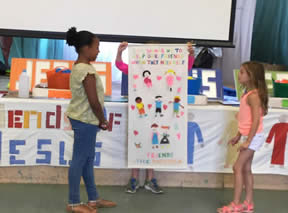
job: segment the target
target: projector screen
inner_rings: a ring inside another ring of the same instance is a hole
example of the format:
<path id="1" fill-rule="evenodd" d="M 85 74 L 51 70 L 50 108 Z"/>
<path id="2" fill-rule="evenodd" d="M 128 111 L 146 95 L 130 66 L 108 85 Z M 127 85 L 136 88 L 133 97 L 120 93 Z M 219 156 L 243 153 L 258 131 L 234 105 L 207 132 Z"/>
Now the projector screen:
<path id="1" fill-rule="evenodd" d="M 79 30 L 88 30 L 98 35 L 102 40 L 111 41 L 145 42 L 150 40 L 154 40 L 162 42 L 180 42 L 192 40 L 197 43 L 206 42 L 215 43 L 219 42 L 227 45 L 232 45 L 236 0 L 179 0 L 175 1 L 163 0 L 146 0 L 142 1 L 132 0 L 107 0 L 103 1 L 91 0 L 51 0 L 47 1 L 31 0 L 20 1 L 18 0 L 10 0 L 1 5 L 0 22 L 0 35 L 13 36 L 50 38 L 65 38 L 65 33 L 70 27 L 75 26 Z"/>

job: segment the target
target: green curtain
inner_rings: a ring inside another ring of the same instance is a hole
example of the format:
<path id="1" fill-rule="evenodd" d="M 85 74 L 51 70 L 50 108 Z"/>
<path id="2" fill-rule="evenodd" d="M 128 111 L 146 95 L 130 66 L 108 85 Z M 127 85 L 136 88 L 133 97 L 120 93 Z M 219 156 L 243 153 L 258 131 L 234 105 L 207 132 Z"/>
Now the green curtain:
<path id="1" fill-rule="evenodd" d="M 5 63 L 5 62 L 3 54 L 1 48 L 0 49 L 0 60 L 4 65 Z"/>
<path id="2" fill-rule="evenodd" d="M 30 38 L 26 38 L 14 37 L 13 40 L 12 45 L 10 49 L 9 60 L 9 64 L 11 64 L 11 60 L 13 57 L 16 58 L 25 58 L 46 59 L 63 59 L 63 53 L 64 41 L 62 40 L 42 39 Z"/>
<path id="3" fill-rule="evenodd" d="M 272 64 L 279 64 L 288 65 L 288 0 L 257 0 L 254 22 L 252 40 L 251 59 Z"/>

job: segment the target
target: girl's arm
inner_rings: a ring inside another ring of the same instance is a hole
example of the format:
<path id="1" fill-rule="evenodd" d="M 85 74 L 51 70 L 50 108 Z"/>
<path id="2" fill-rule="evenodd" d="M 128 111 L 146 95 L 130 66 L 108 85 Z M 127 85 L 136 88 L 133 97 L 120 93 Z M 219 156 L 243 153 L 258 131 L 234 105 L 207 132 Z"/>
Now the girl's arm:
<path id="1" fill-rule="evenodd" d="M 239 137 L 240 138 L 242 136 L 240 132 L 238 131 L 235 137 Z"/>
<path id="2" fill-rule="evenodd" d="M 117 68 L 125 74 L 128 75 L 128 65 L 122 61 L 116 61 L 115 64 Z"/>
<path id="3" fill-rule="evenodd" d="M 191 42 L 188 42 L 187 44 L 187 48 L 189 53 L 188 58 L 188 71 L 192 69 L 194 62 L 195 58 L 194 57 L 194 51 L 193 46 Z"/>
<path id="4" fill-rule="evenodd" d="M 228 142 L 228 144 L 234 145 L 238 143 L 241 137 L 242 136 L 240 132 L 238 131 L 235 137 L 231 138 Z"/>
<path id="5" fill-rule="evenodd" d="M 252 119 L 252 125 L 246 142 L 250 144 L 258 129 L 261 115 L 261 102 L 259 97 L 257 93 L 252 93 L 248 96 L 247 101 L 247 102 L 251 109 Z"/>
<path id="6" fill-rule="evenodd" d="M 128 74 L 128 65 L 123 62 L 122 57 L 122 52 L 127 48 L 128 44 L 127 42 L 123 42 L 119 45 L 117 53 L 116 58 L 115 64 L 117 68 L 125 74 Z"/>
<path id="7" fill-rule="evenodd" d="M 195 60 L 194 55 L 190 55 L 189 53 L 188 60 L 188 71 L 192 69 L 193 68 L 194 60 Z"/>
<path id="8" fill-rule="evenodd" d="M 108 122 L 106 120 L 104 116 L 104 113 L 101 105 L 99 102 L 98 95 L 96 91 L 96 82 L 95 75 L 93 74 L 88 74 L 83 81 L 84 88 L 87 95 L 88 101 L 91 107 L 93 112 L 98 119 L 99 121 L 99 125 L 103 130 L 107 129 Z"/>
<path id="9" fill-rule="evenodd" d="M 229 140 L 228 144 L 231 143 L 229 144 L 235 145 L 240 139 L 242 135 L 241 134 L 238 130 L 236 135 L 237 136 L 235 136 L 231 139 Z M 235 115 L 235 119 L 238 120 L 238 117 L 239 113 L 238 111 Z"/>

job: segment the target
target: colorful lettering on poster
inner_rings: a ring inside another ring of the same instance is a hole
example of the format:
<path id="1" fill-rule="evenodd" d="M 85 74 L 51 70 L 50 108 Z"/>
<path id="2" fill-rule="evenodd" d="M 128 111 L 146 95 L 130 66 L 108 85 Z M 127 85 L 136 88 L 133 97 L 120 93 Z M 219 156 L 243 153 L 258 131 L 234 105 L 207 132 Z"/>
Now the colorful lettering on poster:
<path id="1" fill-rule="evenodd" d="M 185 62 L 184 58 L 186 57 L 182 48 L 149 48 L 144 50 L 142 49 L 137 49 L 132 61 L 131 60 L 131 64 L 135 64 L 137 65 L 141 64 L 158 65 L 158 64 L 165 65 L 183 65 Z"/>
<path id="2" fill-rule="evenodd" d="M 148 152 L 147 154 L 147 158 L 150 159 L 156 159 L 169 158 L 173 158 L 173 152 L 162 152 L 158 153 L 154 152 Z"/>

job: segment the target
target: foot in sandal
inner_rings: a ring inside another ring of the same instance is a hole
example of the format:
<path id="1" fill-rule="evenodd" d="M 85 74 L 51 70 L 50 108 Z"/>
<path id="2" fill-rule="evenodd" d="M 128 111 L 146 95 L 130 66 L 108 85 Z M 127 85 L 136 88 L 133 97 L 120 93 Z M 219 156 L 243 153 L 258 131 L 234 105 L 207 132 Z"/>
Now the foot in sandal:
<path id="1" fill-rule="evenodd" d="M 242 205 L 243 210 L 241 211 L 244 213 L 253 213 L 254 211 L 254 204 L 250 202 L 249 202 L 246 200 L 245 200 Z"/>
<path id="2" fill-rule="evenodd" d="M 219 213 L 241 213 L 243 209 L 242 204 L 236 204 L 233 202 L 232 201 L 229 205 L 225 206 L 221 207 L 223 208 L 218 208 L 217 211 Z"/>

